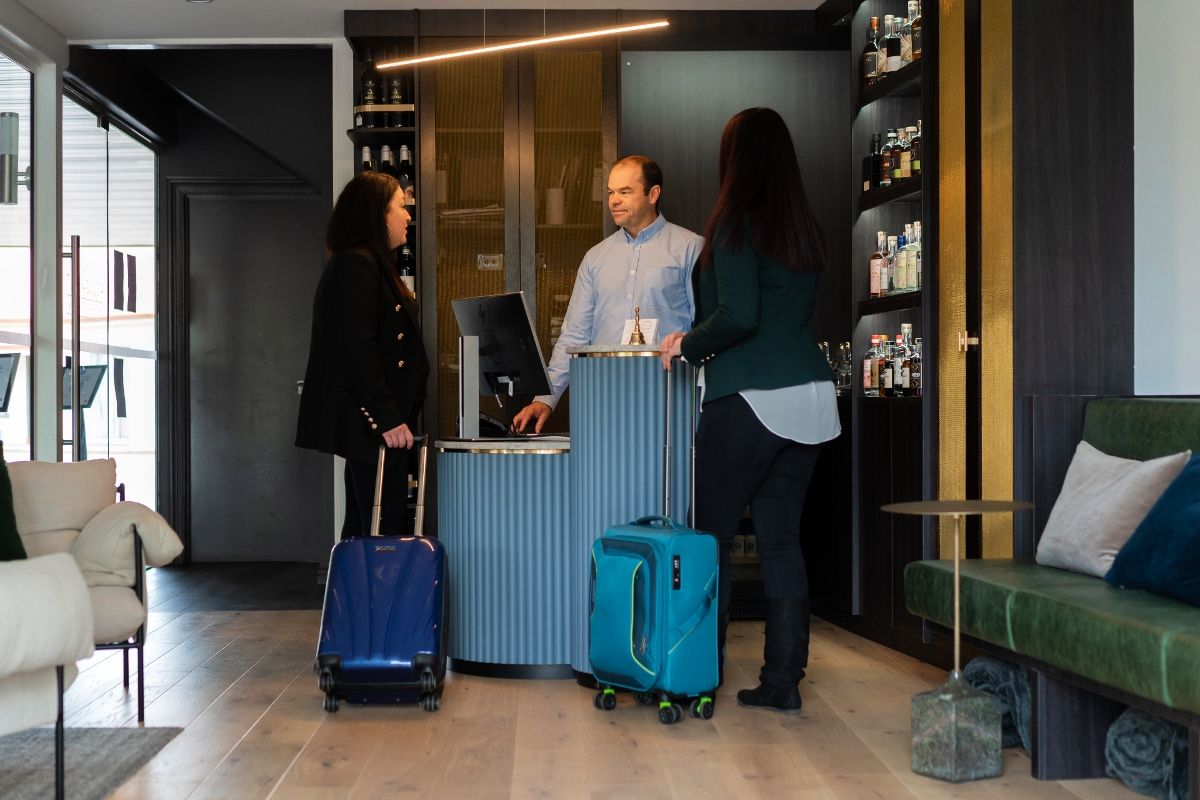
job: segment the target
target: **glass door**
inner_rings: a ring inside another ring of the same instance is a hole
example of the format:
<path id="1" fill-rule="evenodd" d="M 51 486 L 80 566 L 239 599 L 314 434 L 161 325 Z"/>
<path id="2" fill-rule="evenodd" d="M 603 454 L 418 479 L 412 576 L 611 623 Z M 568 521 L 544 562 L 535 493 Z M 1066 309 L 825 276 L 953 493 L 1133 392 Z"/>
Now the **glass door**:
<path id="1" fill-rule="evenodd" d="M 118 479 L 126 485 L 126 497 L 154 508 L 156 497 L 155 444 L 155 251 L 154 247 L 155 163 L 153 152 L 69 98 L 63 98 L 63 241 L 71 257 L 64 260 L 63 281 L 64 461 L 114 457 L 118 463 Z M 78 357 L 80 414 L 73 413 L 72 362 Z"/>
<path id="2" fill-rule="evenodd" d="M 32 195 L 23 187 L 11 183 L 4 188 L 6 195 L 0 207 L 0 436 L 6 461 L 29 460 L 31 450 L 30 370 L 31 315 L 32 305 L 31 219 Z M 0 155 L 4 173 L 23 171 L 31 162 L 31 105 L 32 75 L 7 57 L 0 55 L 0 115 Z"/>

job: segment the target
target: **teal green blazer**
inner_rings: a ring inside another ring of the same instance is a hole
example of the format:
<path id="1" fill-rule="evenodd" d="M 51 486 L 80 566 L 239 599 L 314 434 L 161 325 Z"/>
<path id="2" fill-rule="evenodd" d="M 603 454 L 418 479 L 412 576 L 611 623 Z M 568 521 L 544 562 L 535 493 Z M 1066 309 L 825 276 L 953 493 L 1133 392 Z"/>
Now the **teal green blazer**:
<path id="1" fill-rule="evenodd" d="M 811 322 L 819 273 L 794 271 L 757 255 L 746 242 L 737 251 L 722 247 L 714 248 L 712 266 L 704 267 L 697 263 L 692 276 L 697 311 L 692 330 L 681 340 L 681 351 L 689 363 L 705 369 L 705 402 L 750 389 L 769 390 L 816 381 L 831 381 L 835 378 L 812 335 Z"/>

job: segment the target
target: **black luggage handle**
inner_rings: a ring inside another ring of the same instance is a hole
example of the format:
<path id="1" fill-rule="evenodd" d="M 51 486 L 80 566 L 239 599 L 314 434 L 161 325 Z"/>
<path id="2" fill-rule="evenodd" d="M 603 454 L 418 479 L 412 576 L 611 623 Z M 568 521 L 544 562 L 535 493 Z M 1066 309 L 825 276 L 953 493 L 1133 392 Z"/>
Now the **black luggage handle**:
<path id="1" fill-rule="evenodd" d="M 420 442 L 418 469 L 417 499 L 415 511 L 414 534 L 419 537 L 423 536 L 424 516 L 424 503 L 427 463 L 428 439 L 426 435 L 413 436 L 414 447 Z M 375 537 L 380 535 L 381 510 L 383 482 L 387 448 L 385 444 L 379 445 L 370 536 Z"/>

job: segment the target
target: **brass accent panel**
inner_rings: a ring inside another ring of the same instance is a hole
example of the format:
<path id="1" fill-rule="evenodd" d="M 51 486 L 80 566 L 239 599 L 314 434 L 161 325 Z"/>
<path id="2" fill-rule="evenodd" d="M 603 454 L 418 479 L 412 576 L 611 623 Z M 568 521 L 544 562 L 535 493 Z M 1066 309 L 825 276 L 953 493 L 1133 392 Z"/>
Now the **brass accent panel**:
<path id="1" fill-rule="evenodd" d="M 973 0 L 938 0 L 939 28 L 938 76 L 939 174 L 937 218 L 938 222 L 937 283 L 938 333 L 937 363 L 938 443 L 938 498 L 957 499 L 966 497 L 966 360 L 956 346 L 958 333 L 966 329 L 966 177 L 965 102 L 964 3 Z M 944 519 L 939 522 L 939 550 L 943 558 L 952 557 L 953 525 Z"/>
<path id="2" fill-rule="evenodd" d="M 981 208 L 982 380 L 982 497 L 1004 499 L 1013 497 L 1014 486 L 1013 259 L 1012 0 L 982 0 L 980 10 L 981 40 L 981 185 L 983 201 Z M 1013 549 L 1013 515 L 988 515 L 983 518 L 983 554 L 984 558 L 1012 558 Z"/>

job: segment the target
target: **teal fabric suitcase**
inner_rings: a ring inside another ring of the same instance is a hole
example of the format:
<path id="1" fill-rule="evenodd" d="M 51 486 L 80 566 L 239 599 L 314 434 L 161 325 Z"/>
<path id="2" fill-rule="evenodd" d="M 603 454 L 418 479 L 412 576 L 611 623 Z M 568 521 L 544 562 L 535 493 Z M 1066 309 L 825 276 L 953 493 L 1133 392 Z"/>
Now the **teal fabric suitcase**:
<path id="1" fill-rule="evenodd" d="M 660 720 L 671 725 L 683 716 L 681 701 L 690 701 L 693 717 L 711 718 L 713 710 L 712 699 L 718 683 L 717 626 L 718 556 L 716 538 L 680 525 L 665 516 L 648 516 L 629 524 L 611 527 L 592 546 L 592 605 L 590 619 L 589 660 L 600 687 L 595 699 L 596 707 L 609 711 L 616 706 L 615 688 L 633 690 L 639 703 L 658 703 Z"/>

